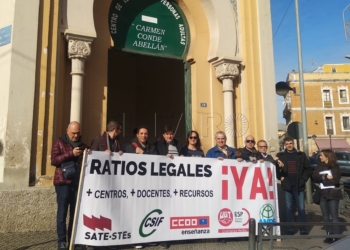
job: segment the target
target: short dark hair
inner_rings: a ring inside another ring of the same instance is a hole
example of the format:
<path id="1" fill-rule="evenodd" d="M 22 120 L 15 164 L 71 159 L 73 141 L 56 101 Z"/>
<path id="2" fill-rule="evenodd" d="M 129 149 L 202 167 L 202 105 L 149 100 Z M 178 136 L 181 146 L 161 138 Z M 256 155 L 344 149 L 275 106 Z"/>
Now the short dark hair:
<path id="1" fill-rule="evenodd" d="M 174 133 L 174 130 L 171 125 L 166 125 L 162 127 L 162 134 L 170 132 Z"/>
<path id="2" fill-rule="evenodd" d="M 108 122 L 106 127 L 106 131 L 109 132 L 114 130 L 115 129 L 122 129 L 122 123 L 117 121 L 112 120 Z"/>
<path id="3" fill-rule="evenodd" d="M 266 145 L 268 145 L 266 141 L 264 140 L 259 140 L 257 143 L 257 145 L 262 142 L 266 143 Z"/>
<path id="4" fill-rule="evenodd" d="M 289 136 L 287 138 L 286 136 L 283 140 L 283 144 L 285 144 L 285 142 L 289 141 L 293 141 L 294 143 L 294 138 L 293 138 Z"/>
<path id="5" fill-rule="evenodd" d="M 147 126 L 143 125 L 139 125 L 136 130 L 136 134 L 138 134 L 141 129 L 146 129 L 148 133 L 149 131 L 149 130 Z"/>

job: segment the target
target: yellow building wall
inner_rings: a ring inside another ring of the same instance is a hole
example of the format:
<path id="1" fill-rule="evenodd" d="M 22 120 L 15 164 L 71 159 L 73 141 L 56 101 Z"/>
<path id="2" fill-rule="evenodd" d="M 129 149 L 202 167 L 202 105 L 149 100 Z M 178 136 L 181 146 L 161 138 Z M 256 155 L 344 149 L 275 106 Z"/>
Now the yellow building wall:
<path id="1" fill-rule="evenodd" d="M 52 177 L 54 170 L 50 163 L 50 156 L 52 144 L 58 137 L 65 133 L 70 115 L 71 71 L 71 62 L 67 55 L 67 42 L 62 32 L 59 28 L 59 0 L 41 2 L 41 24 L 39 36 L 38 53 L 40 59 L 37 63 L 37 76 L 36 97 L 33 132 L 33 141 L 31 167 L 32 183 L 36 185 L 52 185 Z M 200 133 L 204 152 L 215 145 L 214 134 L 219 130 L 225 131 L 224 124 L 222 83 L 217 79 L 214 66 L 208 62 L 208 54 L 210 43 L 210 32 L 207 19 L 200 0 L 179 0 L 178 3 L 184 12 L 189 23 L 191 38 L 191 44 L 187 59 L 191 64 L 192 110 L 192 128 Z M 235 142 L 237 147 L 243 147 L 243 137 L 249 134 L 253 135 L 258 139 L 263 139 L 264 126 L 269 126 L 262 123 L 263 117 L 261 92 L 262 88 L 260 51 L 259 42 L 256 36 L 259 32 L 258 27 L 258 16 L 256 0 L 248 0 L 238 3 L 240 44 L 240 51 L 243 61 L 241 76 L 234 80 L 234 113 L 244 115 L 249 121 L 248 131 Z M 93 139 L 104 131 L 107 120 L 108 64 L 108 51 L 113 45 L 110 37 L 107 19 L 111 0 L 94 1 L 94 18 L 97 37 L 92 43 L 91 54 L 85 63 L 85 70 L 83 98 L 82 131 L 82 140 L 89 144 Z M 241 130 L 242 123 L 237 121 L 235 130 Z M 200 101 L 209 105 L 205 109 L 199 106 Z"/>
<path id="2" fill-rule="evenodd" d="M 346 138 L 350 137 L 350 131 L 342 131 L 341 114 L 350 114 L 350 102 L 346 104 L 340 102 L 338 87 L 342 88 L 346 87 L 350 90 L 350 81 L 348 83 L 350 66 L 348 63 L 343 65 L 323 65 L 325 73 L 304 73 L 304 87 L 308 134 L 310 136 L 314 134 L 319 138 L 328 137 L 325 126 L 325 115 L 332 115 L 334 120 L 335 130 L 335 134 L 331 137 L 338 138 Z M 300 100 L 300 96 L 294 94 L 290 91 L 292 114 L 292 122 L 297 121 L 301 122 Z M 330 87 L 331 91 L 332 107 L 328 108 L 325 108 L 323 102 L 322 89 L 325 87 Z M 296 89 L 296 94 L 300 94 L 299 77 L 298 73 L 290 73 L 288 79 L 291 87 Z M 337 73 L 330 73 L 335 66 Z M 349 91 L 347 97 L 349 101 Z"/>

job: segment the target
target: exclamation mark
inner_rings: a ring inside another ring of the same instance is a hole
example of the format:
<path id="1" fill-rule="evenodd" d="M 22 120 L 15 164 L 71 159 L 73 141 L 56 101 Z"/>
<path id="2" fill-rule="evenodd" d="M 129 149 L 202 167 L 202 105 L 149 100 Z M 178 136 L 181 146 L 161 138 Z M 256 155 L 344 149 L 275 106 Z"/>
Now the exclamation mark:
<path id="1" fill-rule="evenodd" d="M 228 180 L 222 180 L 222 200 L 228 200 Z M 228 175 L 228 166 L 222 166 L 222 175 Z"/>
<path id="2" fill-rule="evenodd" d="M 273 187 L 272 177 L 272 173 L 271 168 L 266 169 L 268 170 L 268 174 L 269 184 L 270 187 Z M 274 191 L 269 191 L 269 193 L 270 199 L 274 199 Z"/>

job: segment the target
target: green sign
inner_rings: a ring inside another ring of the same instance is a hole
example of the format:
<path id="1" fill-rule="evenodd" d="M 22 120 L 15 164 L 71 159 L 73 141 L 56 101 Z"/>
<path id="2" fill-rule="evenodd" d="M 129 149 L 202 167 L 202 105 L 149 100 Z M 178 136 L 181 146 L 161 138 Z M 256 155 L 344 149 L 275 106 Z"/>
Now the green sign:
<path id="1" fill-rule="evenodd" d="M 114 47 L 124 51 L 128 51 L 163 56 L 184 58 L 188 47 L 189 35 L 187 22 L 181 9 L 174 2 L 167 0 L 113 0 L 109 13 L 109 25 L 110 33 L 114 42 Z"/>

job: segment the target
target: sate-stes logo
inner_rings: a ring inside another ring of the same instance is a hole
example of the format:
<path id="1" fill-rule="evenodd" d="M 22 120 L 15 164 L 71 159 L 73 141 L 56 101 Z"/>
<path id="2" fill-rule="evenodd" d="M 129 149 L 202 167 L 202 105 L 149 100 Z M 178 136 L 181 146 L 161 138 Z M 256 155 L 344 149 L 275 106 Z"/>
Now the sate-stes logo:
<path id="1" fill-rule="evenodd" d="M 233 219 L 233 215 L 231 210 L 227 208 L 224 208 L 220 210 L 218 216 L 218 220 L 221 225 L 226 227 L 230 225 L 232 223 Z"/>
<path id="2" fill-rule="evenodd" d="M 83 225 L 87 227 L 94 231 L 97 229 L 104 231 L 104 229 L 112 230 L 112 220 L 108 218 L 101 216 L 99 218 L 92 216 L 91 218 L 85 215 L 83 215 Z"/>
<path id="3" fill-rule="evenodd" d="M 170 229 L 181 229 L 200 228 L 209 228 L 210 224 L 210 217 L 208 216 L 185 216 L 181 217 L 171 217 L 170 220 Z"/>

